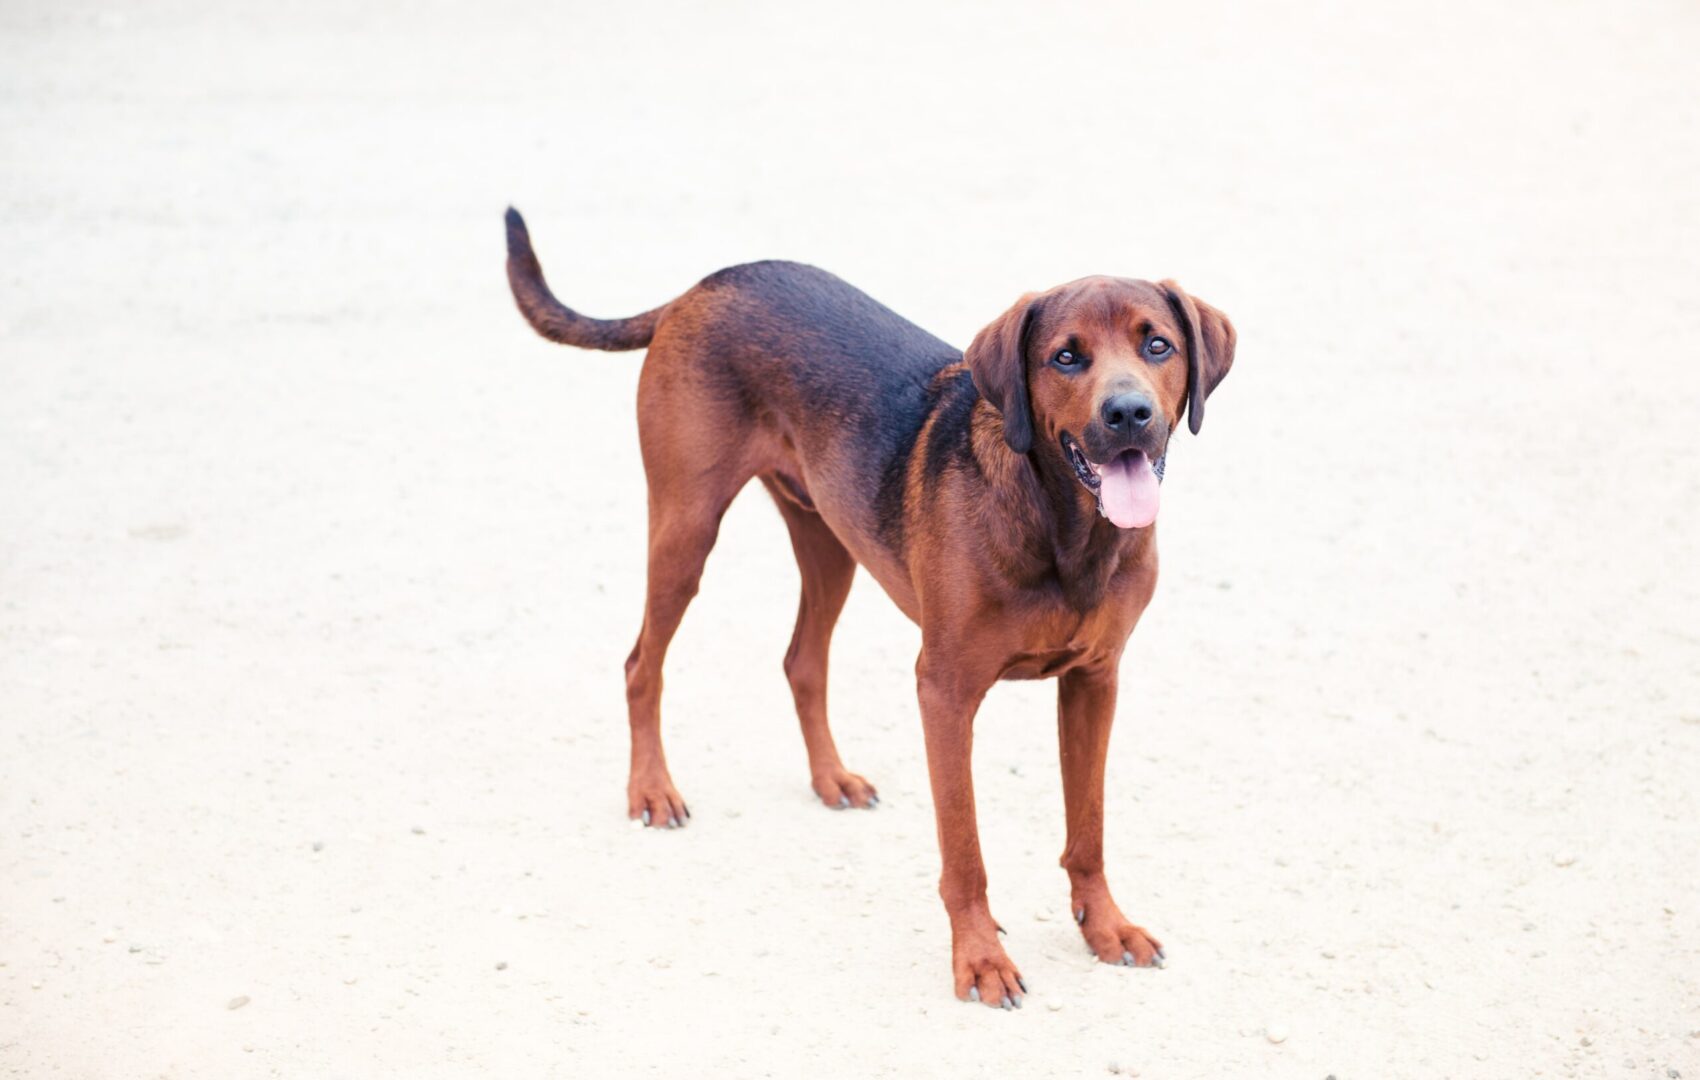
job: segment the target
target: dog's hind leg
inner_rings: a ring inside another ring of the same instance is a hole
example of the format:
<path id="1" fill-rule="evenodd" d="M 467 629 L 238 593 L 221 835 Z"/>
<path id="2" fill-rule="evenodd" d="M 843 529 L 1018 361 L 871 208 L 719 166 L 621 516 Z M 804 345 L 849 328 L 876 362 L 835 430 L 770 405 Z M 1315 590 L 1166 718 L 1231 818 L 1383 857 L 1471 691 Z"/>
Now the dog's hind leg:
<path id="1" fill-rule="evenodd" d="M 784 661 L 808 755 L 813 790 L 829 808 L 872 807 L 879 802 L 874 787 L 863 778 L 844 768 L 828 724 L 826 701 L 829 648 L 833 630 L 847 598 L 857 563 L 818 514 L 797 505 L 773 478 L 762 477 L 788 527 L 801 576 L 801 595 L 795 630 Z"/>
<path id="2" fill-rule="evenodd" d="M 705 561 L 716 540 L 721 520 L 732 499 L 751 476 L 742 459 L 741 447 L 726 435 L 737 428 L 731 419 L 698 414 L 685 424 L 675 423 L 668 394 L 639 383 L 639 425 L 649 492 L 648 574 L 645 613 L 639 637 L 625 665 L 631 740 L 628 816 L 652 827 L 678 827 L 689 819 L 689 810 L 669 775 L 660 733 L 660 704 L 663 662 L 669 645 L 691 600 L 696 596 Z"/>
<path id="3" fill-rule="evenodd" d="M 719 512 L 692 520 L 651 518 L 646 606 L 640 635 L 625 664 L 631 740 L 631 754 L 628 790 L 628 816 L 653 827 L 676 827 L 688 821 L 689 812 L 668 771 L 660 733 L 660 699 L 662 688 L 662 667 L 667 648 L 699 583 L 703 565 L 718 533 Z"/>

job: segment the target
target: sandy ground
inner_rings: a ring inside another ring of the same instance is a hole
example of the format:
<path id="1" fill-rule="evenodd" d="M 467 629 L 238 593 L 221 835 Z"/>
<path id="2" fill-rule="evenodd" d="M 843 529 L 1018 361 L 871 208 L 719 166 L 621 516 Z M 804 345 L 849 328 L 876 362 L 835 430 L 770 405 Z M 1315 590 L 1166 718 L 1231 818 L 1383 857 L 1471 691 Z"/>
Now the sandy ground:
<path id="1" fill-rule="evenodd" d="M 6 0 L 0 22 L 0 1074 L 36 1077 L 861 1076 L 1700 1077 L 1700 304 L 1700 10 L 1690 3 L 1056 8 L 571 5 L 89 5 Z M 1172 454 L 1162 523 L 1165 581 L 1129 652 L 1109 803 L 1109 860 L 1122 904 L 1170 946 L 1164 972 L 1095 966 L 1068 920 L 1051 685 L 1001 687 L 980 714 L 977 774 L 994 906 L 1034 993 L 1016 1015 L 955 1003 L 911 670 L 919 636 L 864 575 L 836 638 L 832 706 L 847 762 L 881 786 L 877 813 L 831 813 L 813 803 L 781 664 L 797 588 L 783 528 L 758 490 L 736 504 L 667 668 L 672 770 L 698 817 L 684 833 L 649 834 L 625 822 L 622 662 L 639 623 L 645 509 L 630 406 L 639 360 L 548 347 L 522 326 L 504 289 L 500 210 L 523 207 L 557 291 L 590 313 L 631 314 L 727 263 L 777 255 L 823 264 L 959 344 L 1021 292 L 1093 271 L 1176 278 L 1235 318 L 1242 347 L 1203 432 Z"/>

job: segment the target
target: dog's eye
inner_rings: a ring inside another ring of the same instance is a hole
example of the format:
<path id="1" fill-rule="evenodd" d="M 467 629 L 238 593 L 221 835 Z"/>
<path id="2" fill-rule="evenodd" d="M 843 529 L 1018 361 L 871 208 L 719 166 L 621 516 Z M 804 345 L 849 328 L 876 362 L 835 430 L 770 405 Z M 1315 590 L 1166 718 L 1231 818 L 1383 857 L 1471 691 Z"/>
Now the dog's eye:
<path id="1" fill-rule="evenodd" d="M 1153 337 L 1147 344 L 1147 350 L 1148 354 L 1154 357 L 1159 357 L 1167 354 L 1172 348 L 1171 344 L 1165 339 L 1160 337 Z"/>
<path id="2" fill-rule="evenodd" d="M 1059 366 L 1064 368 L 1076 366 L 1080 362 L 1078 357 L 1070 350 L 1065 349 L 1058 352 L 1053 358 L 1053 362 Z"/>

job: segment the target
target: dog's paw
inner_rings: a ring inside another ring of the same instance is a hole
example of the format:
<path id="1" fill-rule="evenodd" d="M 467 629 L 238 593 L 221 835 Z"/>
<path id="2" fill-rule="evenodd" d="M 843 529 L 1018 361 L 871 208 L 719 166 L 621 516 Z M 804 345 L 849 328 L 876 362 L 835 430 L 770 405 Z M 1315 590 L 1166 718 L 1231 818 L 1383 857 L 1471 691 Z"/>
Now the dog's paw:
<path id="1" fill-rule="evenodd" d="M 845 809 L 853 807 L 871 809 L 878 806 L 879 800 L 874 786 L 857 774 L 840 768 L 815 774 L 812 781 L 813 789 L 827 807 L 834 809 Z"/>
<path id="2" fill-rule="evenodd" d="M 1076 906 L 1075 915 L 1089 949 L 1104 963 L 1134 967 L 1163 967 L 1166 959 L 1161 943 L 1146 930 L 1127 921 L 1113 904 L 1101 905 L 1088 904 Z"/>
<path id="3" fill-rule="evenodd" d="M 1022 1007 L 1027 990 L 1025 982 L 996 938 L 995 931 L 989 940 L 979 936 L 964 940 L 960 938 L 953 943 L 953 968 L 956 996 L 960 1001 L 975 1002 L 1005 1010 Z"/>
<path id="4" fill-rule="evenodd" d="M 628 787 L 628 817 L 650 828 L 678 828 L 688 824 L 690 813 L 684 799 L 666 775 L 656 777 L 632 777 Z"/>

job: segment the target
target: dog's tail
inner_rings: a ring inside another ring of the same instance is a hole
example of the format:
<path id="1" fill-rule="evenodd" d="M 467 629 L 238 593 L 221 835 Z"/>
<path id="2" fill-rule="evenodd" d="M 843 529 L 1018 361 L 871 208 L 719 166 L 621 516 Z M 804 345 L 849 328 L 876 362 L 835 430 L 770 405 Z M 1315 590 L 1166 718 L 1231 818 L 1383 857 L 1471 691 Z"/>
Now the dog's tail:
<path id="1" fill-rule="evenodd" d="M 508 252 L 507 276 L 519 310 L 538 334 L 554 342 L 607 351 L 635 350 L 649 345 L 666 305 L 626 319 L 602 320 L 583 316 L 562 304 L 550 291 L 532 247 L 527 227 L 518 211 L 510 207 L 505 214 Z"/>

